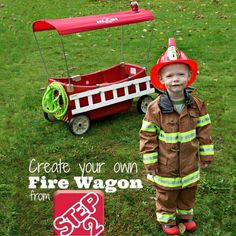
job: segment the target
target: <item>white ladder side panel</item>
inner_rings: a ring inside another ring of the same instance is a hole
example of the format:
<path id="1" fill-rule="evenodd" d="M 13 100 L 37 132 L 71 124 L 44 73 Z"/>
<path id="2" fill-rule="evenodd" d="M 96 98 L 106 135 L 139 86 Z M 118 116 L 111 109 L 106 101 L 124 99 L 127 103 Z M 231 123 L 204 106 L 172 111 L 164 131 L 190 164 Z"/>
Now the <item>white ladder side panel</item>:
<path id="1" fill-rule="evenodd" d="M 77 109 L 77 108 L 71 111 L 73 115 L 89 111 L 97 109 L 103 107 L 115 104 L 121 102 L 126 101 L 132 99 L 136 97 L 140 97 L 144 95 L 150 94 L 155 92 L 155 89 L 153 88 L 149 90 L 145 90 L 137 93 L 133 93 L 127 96 L 125 96 L 119 97 L 115 99 L 107 100 L 107 101 L 95 104 L 91 107 L 92 106 L 88 106 Z"/>
<path id="2" fill-rule="evenodd" d="M 150 88 L 150 81 L 147 81 L 146 84 L 146 89 L 149 90 Z"/>
<path id="3" fill-rule="evenodd" d="M 75 106 L 78 110 L 80 107 L 80 103 L 79 99 L 76 99 L 75 102 Z"/>
<path id="4" fill-rule="evenodd" d="M 115 88 L 113 91 L 113 99 L 119 98 L 118 97 L 117 90 Z"/>
<path id="5" fill-rule="evenodd" d="M 92 106 L 93 104 L 92 96 L 90 96 L 92 95 L 88 96 L 88 106 Z"/>
<path id="6" fill-rule="evenodd" d="M 121 102 L 133 99 L 133 98 L 138 97 L 149 94 L 155 92 L 155 89 L 150 87 L 150 76 L 145 76 L 147 77 L 140 78 L 135 80 L 123 82 L 124 83 L 119 83 L 99 88 L 76 94 L 70 95 L 70 100 L 75 100 L 75 109 L 71 111 L 73 115 L 97 109 L 103 107 L 107 106 Z M 85 97 L 89 98 L 88 99 L 88 105 L 83 107 L 80 107 L 80 101 L 79 103 L 80 98 L 84 98 Z M 92 95 L 96 95 L 94 94 L 100 94 L 101 100 L 102 101 L 94 104 L 93 103 Z M 106 100 L 105 93 L 107 91 L 112 91 L 113 95 L 113 99 Z M 118 97 L 117 89 L 120 89 L 118 88 L 123 88 L 125 93 L 123 96 Z M 146 83 L 146 90 L 142 91 L 140 91 L 139 83 Z M 129 91 L 128 87 L 134 85 L 135 87 L 135 92 L 130 94 L 129 95 Z"/>
<path id="7" fill-rule="evenodd" d="M 129 94 L 128 87 L 124 87 L 125 95 L 123 96 L 128 96 Z"/>
<path id="8" fill-rule="evenodd" d="M 105 102 L 105 93 L 103 92 L 100 93 L 101 98 L 101 102 Z"/>
<path id="9" fill-rule="evenodd" d="M 140 89 L 139 84 L 135 84 L 135 88 L 136 92 L 140 92 Z"/>
<path id="10" fill-rule="evenodd" d="M 141 78 L 129 81 L 124 82 L 111 85 L 94 89 L 85 92 L 79 93 L 78 93 L 70 95 L 70 100 L 73 100 L 84 97 L 89 97 L 87 96 L 97 94 L 99 93 L 113 90 L 114 89 L 123 88 L 127 86 L 133 85 L 145 82 L 150 81 L 150 76 L 146 76 L 146 77 Z"/>

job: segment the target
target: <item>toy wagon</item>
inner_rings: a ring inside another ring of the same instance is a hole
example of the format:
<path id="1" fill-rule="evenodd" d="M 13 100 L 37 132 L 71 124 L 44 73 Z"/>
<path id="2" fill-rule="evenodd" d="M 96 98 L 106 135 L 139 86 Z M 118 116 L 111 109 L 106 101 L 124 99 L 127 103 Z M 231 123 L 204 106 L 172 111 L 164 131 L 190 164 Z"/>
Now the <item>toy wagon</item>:
<path id="1" fill-rule="evenodd" d="M 33 23 L 33 32 L 44 63 L 45 63 L 35 32 L 50 30 L 56 30 L 61 38 L 62 47 L 68 76 L 60 78 L 48 78 L 49 85 L 43 97 L 42 102 L 45 118 L 51 121 L 57 120 L 62 120 L 68 123 L 72 133 L 76 135 L 84 134 L 90 126 L 90 121 L 100 119 L 118 113 L 126 111 L 132 106 L 133 98 L 140 97 L 137 103 L 139 112 L 145 113 L 148 103 L 153 99 L 148 95 L 156 91 L 150 83 L 150 77 L 146 75 L 146 71 L 145 67 L 133 64 L 122 62 L 106 69 L 83 75 L 70 75 L 68 70 L 66 54 L 64 48 L 63 40 L 62 36 L 68 34 L 73 34 L 81 32 L 124 25 L 153 20 L 154 18 L 153 14 L 146 10 L 138 8 L 136 3 L 134 3 L 131 10 L 127 11 L 105 14 L 72 18 L 38 20 Z"/>

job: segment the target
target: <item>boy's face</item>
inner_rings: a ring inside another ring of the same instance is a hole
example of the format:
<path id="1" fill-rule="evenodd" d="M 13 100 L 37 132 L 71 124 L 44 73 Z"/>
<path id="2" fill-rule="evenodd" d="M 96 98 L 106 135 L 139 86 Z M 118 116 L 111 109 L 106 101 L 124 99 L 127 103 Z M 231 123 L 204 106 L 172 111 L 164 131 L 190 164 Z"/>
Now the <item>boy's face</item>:
<path id="1" fill-rule="evenodd" d="M 190 78 L 191 74 L 188 66 L 184 64 L 171 64 L 162 68 L 160 72 L 160 78 L 161 83 L 165 84 L 166 88 L 167 88 L 168 92 L 173 93 L 179 93 L 183 91 L 186 86 L 187 83 Z"/>

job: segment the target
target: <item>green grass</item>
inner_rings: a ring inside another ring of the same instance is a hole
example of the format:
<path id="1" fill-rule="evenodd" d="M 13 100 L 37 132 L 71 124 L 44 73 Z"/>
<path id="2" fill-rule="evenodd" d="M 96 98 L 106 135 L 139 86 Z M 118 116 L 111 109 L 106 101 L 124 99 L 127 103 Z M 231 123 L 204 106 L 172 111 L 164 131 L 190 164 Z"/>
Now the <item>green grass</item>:
<path id="1" fill-rule="evenodd" d="M 55 162 L 60 159 L 69 163 L 71 167 L 70 174 L 47 174 L 47 178 L 68 178 L 72 183 L 73 177 L 80 174 L 78 164 L 86 162 L 106 162 L 101 174 L 94 174 L 94 178 L 142 178 L 144 185 L 143 190 L 119 190 L 113 194 L 105 193 L 105 228 L 108 235 L 163 235 L 155 219 L 154 190 L 147 183 L 139 154 L 138 133 L 143 116 L 138 114 L 136 108 L 136 101 L 128 112 L 116 115 L 110 118 L 93 122 L 90 130 L 82 138 L 71 135 L 66 124 L 60 123 L 49 123 L 43 119 L 41 105 L 42 92 L 41 87 L 47 87 L 47 80 L 33 36 L 31 26 L 33 21 L 43 18 L 59 18 L 119 11 L 128 9 L 128 1 L 64 1 L 34 1 L 25 0 L 20 2 L 3 0 L 0 5 L 0 65 L 0 98 L 1 109 L 0 138 L 1 148 L 0 159 L 1 163 L 0 172 L 1 179 L 0 184 L 0 235 L 31 235 L 52 235 L 52 201 L 31 201 L 29 197 L 28 180 L 28 164 L 33 157 L 40 162 Z M 195 210 L 198 229 L 195 235 L 236 235 L 235 224 L 235 165 L 236 159 L 235 144 L 235 102 L 235 65 L 236 59 L 235 40 L 236 10 L 235 1 L 230 0 L 220 1 L 139 1 L 142 8 L 152 9 L 156 19 L 152 26 L 146 23 L 125 27 L 125 58 L 128 62 L 145 64 L 149 69 L 155 62 L 158 56 L 166 49 L 167 39 L 171 36 L 175 36 L 178 47 L 190 57 L 199 61 L 200 73 L 195 84 L 198 89 L 199 97 L 207 101 L 213 125 L 213 138 L 216 149 L 215 161 L 208 170 L 202 172 Z M 65 37 L 71 72 L 76 74 L 90 72 L 110 66 L 120 60 L 119 48 L 120 28 L 116 28 L 109 30 L 81 33 L 81 37 L 71 35 Z M 115 173 L 111 170 L 116 162 L 136 162 L 138 166 L 138 173 L 127 174 Z M 62 55 L 50 49 L 48 53 L 52 72 L 63 74 Z M 142 30 L 150 30 L 155 27 L 149 61 L 146 65 L 145 53 L 149 35 Z M 60 45 L 54 40 L 54 36 L 48 37 L 51 31 L 38 37 L 47 36 L 43 45 L 49 42 L 54 43 L 55 49 Z M 45 191 L 52 196 L 53 191 Z M 75 188 L 74 183 L 70 188 Z"/>

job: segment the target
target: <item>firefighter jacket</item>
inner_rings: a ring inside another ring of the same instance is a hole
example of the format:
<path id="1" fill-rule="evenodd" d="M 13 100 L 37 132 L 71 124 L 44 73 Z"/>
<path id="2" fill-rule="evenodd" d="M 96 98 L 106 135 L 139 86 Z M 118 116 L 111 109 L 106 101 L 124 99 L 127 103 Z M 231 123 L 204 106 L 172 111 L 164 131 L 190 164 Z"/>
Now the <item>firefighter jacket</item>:
<path id="1" fill-rule="evenodd" d="M 185 106 L 183 110 L 180 114 L 175 111 L 171 101 L 167 92 L 161 95 L 149 104 L 146 115 L 145 115 L 140 132 L 140 151 L 143 157 L 143 161 L 146 169 L 151 170 L 155 169 L 155 175 L 148 174 L 148 179 L 155 183 L 158 186 L 164 189 L 179 189 L 196 185 L 196 184 L 200 177 L 199 170 L 199 159 L 203 162 L 210 162 L 213 160 L 214 150 L 211 137 L 211 123 L 209 115 L 207 112 L 205 103 L 202 100 L 190 95 L 185 91 Z"/>

